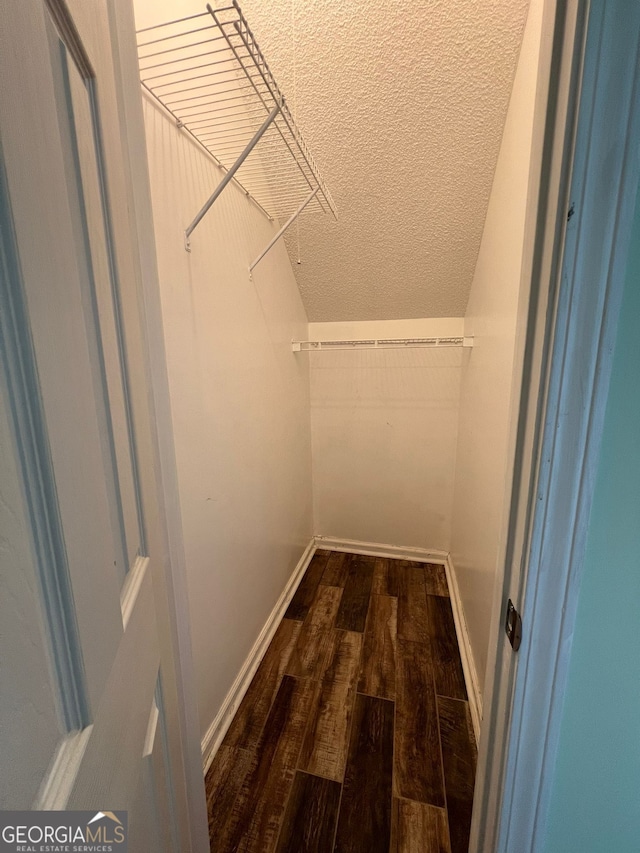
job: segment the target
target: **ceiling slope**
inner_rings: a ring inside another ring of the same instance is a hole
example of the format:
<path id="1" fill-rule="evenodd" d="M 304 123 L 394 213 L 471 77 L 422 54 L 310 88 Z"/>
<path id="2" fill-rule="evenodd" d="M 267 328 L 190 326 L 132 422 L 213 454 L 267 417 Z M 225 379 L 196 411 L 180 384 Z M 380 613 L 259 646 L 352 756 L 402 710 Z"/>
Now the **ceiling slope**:
<path id="1" fill-rule="evenodd" d="M 480 240 L 528 5 L 527 0 L 426 0 L 410 3 L 375 0 L 347 3 L 336 0 L 240 0 L 244 12 L 337 203 L 340 221 L 302 216 L 299 225 L 300 266 L 297 262 L 298 228 L 291 227 L 287 242 L 308 316 L 312 322 L 462 316 L 465 311 Z"/>

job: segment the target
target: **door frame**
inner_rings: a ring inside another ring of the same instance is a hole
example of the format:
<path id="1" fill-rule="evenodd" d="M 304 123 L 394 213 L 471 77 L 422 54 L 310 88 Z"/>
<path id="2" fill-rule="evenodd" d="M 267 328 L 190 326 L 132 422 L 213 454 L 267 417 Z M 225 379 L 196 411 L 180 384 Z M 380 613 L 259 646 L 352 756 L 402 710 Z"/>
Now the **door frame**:
<path id="1" fill-rule="evenodd" d="M 522 388 L 515 438 L 515 463 L 509 515 L 504 536 L 503 576 L 496 590 L 487 680 L 489 700 L 483 723 L 470 850 L 485 853 L 517 850 L 529 853 L 543 849 L 583 564 L 640 168 L 640 6 L 627 0 L 569 0 L 555 4 L 553 71 L 546 115 L 541 190 L 528 211 L 532 234 L 531 297 L 524 341 Z M 520 654 L 514 656 L 502 631 L 505 601 L 515 579 L 524 626 Z M 567 123 L 558 119 L 564 109 Z"/>
<path id="2" fill-rule="evenodd" d="M 148 364 L 150 408 L 154 422 L 155 462 L 159 486 L 158 503 L 163 520 L 166 542 L 165 576 L 178 698 L 178 719 L 184 759 L 181 769 L 184 775 L 193 853 L 208 853 L 210 848 L 195 676 L 193 663 L 186 567 L 166 358 L 146 147 L 133 4 L 125 0 L 109 4 L 114 70 L 122 108 L 121 122 L 123 159 L 131 213 L 130 220 L 136 252 L 136 271 L 143 303 L 142 311 Z"/>
<path id="3" fill-rule="evenodd" d="M 115 156 L 110 162 L 124 166 L 126 186 L 125 203 L 119 205 L 118 213 L 123 233 L 127 233 L 134 248 L 131 269 L 127 265 L 127 292 L 137 309 L 130 314 L 137 320 L 140 313 L 142 336 L 140 358 L 135 362 L 146 375 L 138 386 L 148 398 L 142 401 L 140 408 L 144 411 L 145 449 L 149 451 L 146 469 L 156 476 L 147 478 L 150 498 L 149 515 L 153 512 L 154 528 L 158 530 L 158 546 L 153 553 L 158 555 L 158 571 L 154 569 L 153 588 L 149 562 L 141 559 L 130 573 L 128 586 L 116 588 L 115 602 L 118 621 L 122 618 L 124 631 L 119 638 L 118 653 L 124 648 L 119 661 L 125 660 L 132 647 L 123 647 L 124 638 L 133 636 L 128 622 L 136 619 L 136 611 L 145 606 L 139 624 L 154 626 L 142 634 L 153 639 L 146 647 L 156 642 L 156 621 L 153 617 L 154 605 L 162 599 L 161 613 L 168 616 L 168 651 L 163 655 L 167 665 L 163 673 L 173 678 L 172 693 L 177 693 L 177 710 L 171 712 L 177 719 L 172 725 L 172 743 L 180 743 L 169 758 L 171 765 L 171 782 L 179 782 L 170 793 L 185 799 L 186 819 L 181 822 L 181 849 L 202 853 L 209 850 L 205 797 L 196 706 L 196 696 L 192 669 L 184 560 L 180 539 L 176 539 L 175 531 L 180 531 L 179 518 L 164 498 L 178 492 L 172 485 L 166 462 L 174 457 L 170 415 L 164 416 L 156 398 L 162 393 L 165 361 L 162 340 L 162 326 L 159 309 L 159 287 L 154 272 L 155 245 L 150 214 L 145 218 L 145 199 L 150 210 L 144 129 L 142 122 L 142 105 L 138 82 L 137 52 L 132 9 L 129 0 L 119 0 L 115 3 L 96 4 L 96 16 L 106 9 L 110 18 L 97 21 L 95 31 L 91 29 L 94 51 L 111 49 L 112 56 L 100 55 L 102 66 L 111 74 L 111 59 L 119 97 L 116 105 L 120 137 L 110 136 L 109 141 Z M 28 443 L 27 457 L 22 459 L 21 472 L 29 499 L 36 496 L 32 506 L 32 531 L 36 538 L 36 548 L 44 548 L 51 559 L 44 560 L 51 570 L 43 581 L 44 610 L 50 610 L 51 634 L 48 639 L 55 668 L 63 698 L 64 724 L 61 728 L 69 733 L 67 737 L 61 732 L 60 747 L 56 754 L 34 803 L 33 808 L 62 808 L 67 805 L 69 797 L 77 793 L 74 789 L 78 782 L 78 769 L 86 759 L 95 735 L 97 714 L 90 719 L 79 701 L 74 701 L 74 685 L 78 685 L 83 669 L 74 641 L 75 633 L 67 628 L 71 618 L 65 618 L 73 609 L 70 585 L 64 575 L 64 549 L 60 542 L 60 523 L 55 514 L 58 503 L 51 481 L 51 462 L 48 457 L 47 430 L 43 427 L 39 391 L 42 385 L 37 374 L 36 355 L 30 351 L 33 313 L 27 318 L 27 308 L 14 299 L 8 302 L 7 315 L 2 317 L 9 345 L 6 372 L 11 375 L 8 390 L 9 405 L 17 411 L 14 416 L 20 441 L 15 451 L 23 455 L 23 444 Z M 13 85 L 8 91 L 12 97 L 18 91 L 21 97 L 15 98 L 6 117 L 8 127 L 11 116 L 19 116 L 20 120 L 11 128 L 13 163 L 20 165 L 12 173 L 31 174 L 23 197 L 20 191 L 24 188 L 18 179 L 15 196 L 21 198 L 23 249 L 22 260 L 31 257 L 32 244 L 23 235 L 46 237 L 33 250 L 39 252 L 37 270 L 46 263 L 54 264 L 58 279 L 63 273 L 72 281 L 73 257 L 66 244 L 56 244 L 57 230 L 49 229 L 34 215 L 37 224 L 32 223 L 29 215 L 24 212 L 25 204 L 32 204 L 38 179 L 50 169 L 62 186 L 59 199 L 49 197 L 46 212 L 50 212 L 56 202 L 60 202 L 60 219 L 65 218 L 64 205 L 67 198 L 63 182 L 65 171 L 60 167 L 62 138 L 57 132 L 57 120 L 60 115 L 69 120 L 58 98 L 49 96 L 49 88 L 43 87 L 43 92 L 48 95 L 46 111 L 37 110 L 38 102 L 34 95 L 35 80 L 48 82 L 49 56 L 45 50 L 41 54 L 42 63 L 34 63 L 34 79 L 27 77 L 22 86 Z M 93 12 L 82 6 L 82 0 L 38 0 L 28 4 L 12 3 L 7 11 L 6 42 L 12 42 L 12 50 L 7 53 L 9 63 L 22 47 L 21 61 L 14 64 L 16 77 L 29 61 L 30 51 L 23 51 L 29 35 L 35 33 L 40 40 L 32 42 L 40 48 L 47 31 L 44 22 L 51 16 L 59 32 L 65 35 L 65 51 L 79 36 L 75 28 L 76 12 L 82 8 L 82 20 L 84 25 Z M 21 127 L 32 128 L 31 119 L 35 113 L 41 122 L 35 127 L 49 129 L 49 160 L 37 156 L 32 164 L 28 157 L 30 150 L 25 142 L 24 156 L 18 156 L 21 148 L 15 141 Z M 21 247 L 13 245 L 16 239 L 10 228 L 15 221 L 11 209 L 4 214 L 8 224 L 3 235 L 7 240 L 0 244 L 0 266 L 11 262 Z M 154 722 L 153 730 L 149 726 L 144 747 L 152 749 L 163 737 L 161 726 L 156 727 Z M 46 313 L 51 303 L 36 300 L 38 307 L 38 331 L 48 327 Z M 21 289 L 24 279 L 16 267 L 6 281 Z M 79 795 L 89 798 L 100 790 L 98 784 L 95 791 L 81 779 Z M 43 293 L 51 293 L 52 289 L 45 272 L 40 278 Z M 111 719 L 110 705 L 100 706 L 101 722 Z M 143 756 L 143 737 L 139 739 L 140 761 L 153 756 L 153 750 Z M 104 86 L 109 98 L 113 94 L 110 79 Z M 98 745 L 93 747 L 94 756 L 99 756 L 102 743 L 98 738 Z M 156 691 L 155 712 L 157 722 L 160 702 Z M 0 150 L 0 167 L 3 171 L 6 163 L 4 155 Z M 137 603 L 130 613 L 127 609 L 128 604 L 135 599 Z M 60 256 L 69 261 L 69 267 L 59 264 Z M 144 727 L 137 726 L 136 737 L 145 731 Z M 148 695 L 150 710 L 153 693 L 150 688 Z M 92 774 L 87 761 L 82 770 Z M 153 374 L 153 381 L 148 384 L 145 377 Z M 103 637 L 99 635 L 95 646 L 100 646 Z M 169 749 L 165 744 L 161 747 L 165 756 Z M 3 203 L 10 192 L 2 191 Z M 45 182 L 41 181 L 39 187 L 49 189 Z M 15 313 L 16 306 L 22 309 L 20 314 Z M 95 773 L 94 778 L 101 779 L 101 773 Z M 175 533 L 169 538 L 167 528 Z M 134 645 L 141 635 L 134 635 Z M 32 268 L 31 279 L 37 279 Z M 51 567 L 60 570 L 53 575 Z M 149 441 L 145 441 L 148 427 Z M 154 670 L 154 684 L 158 684 Z M 85 34 L 91 31 L 85 25 Z M 134 671 L 134 677 L 142 674 Z"/>

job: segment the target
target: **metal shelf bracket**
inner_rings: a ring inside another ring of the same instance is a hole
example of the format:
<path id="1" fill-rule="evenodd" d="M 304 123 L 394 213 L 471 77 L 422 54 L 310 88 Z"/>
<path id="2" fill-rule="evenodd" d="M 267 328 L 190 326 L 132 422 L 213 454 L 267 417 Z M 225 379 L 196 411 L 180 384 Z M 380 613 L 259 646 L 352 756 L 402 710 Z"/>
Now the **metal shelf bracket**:
<path id="1" fill-rule="evenodd" d="M 269 220 L 284 224 L 266 249 L 250 266 L 251 271 L 307 206 L 315 212 L 337 216 L 335 204 L 237 1 L 233 0 L 217 10 L 207 3 L 206 11 L 138 30 L 138 49 L 142 87 L 173 119 L 178 129 L 200 145 L 225 174 L 210 197 L 184 232 L 185 250 L 190 251 L 191 234 L 229 183 L 233 182 Z M 248 157 L 258 145 L 255 156 Z"/>
<path id="2" fill-rule="evenodd" d="M 290 226 L 295 221 L 305 208 L 313 199 L 319 191 L 319 187 L 316 187 L 307 197 L 287 221 L 279 230 L 259 256 L 253 262 L 249 268 L 250 278 L 254 268 L 270 250 Z"/>
<path id="3" fill-rule="evenodd" d="M 238 157 L 233 165 L 227 172 L 212 194 L 185 231 L 185 249 L 190 252 L 190 236 L 205 215 L 229 183 L 234 177 L 235 174 L 264 134 L 282 108 L 285 99 L 281 99 L 275 106 L 261 126 Z"/>

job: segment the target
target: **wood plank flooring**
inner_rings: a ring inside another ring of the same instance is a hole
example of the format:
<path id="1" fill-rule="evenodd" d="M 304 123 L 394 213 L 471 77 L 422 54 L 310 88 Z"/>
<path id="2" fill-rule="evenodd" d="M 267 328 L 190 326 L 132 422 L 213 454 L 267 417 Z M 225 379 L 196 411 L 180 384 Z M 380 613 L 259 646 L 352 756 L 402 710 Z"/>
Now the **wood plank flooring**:
<path id="1" fill-rule="evenodd" d="M 467 853 L 476 762 L 476 750 L 444 569 L 438 565 L 317 550 L 284 616 L 206 776 L 211 853 Z"/>

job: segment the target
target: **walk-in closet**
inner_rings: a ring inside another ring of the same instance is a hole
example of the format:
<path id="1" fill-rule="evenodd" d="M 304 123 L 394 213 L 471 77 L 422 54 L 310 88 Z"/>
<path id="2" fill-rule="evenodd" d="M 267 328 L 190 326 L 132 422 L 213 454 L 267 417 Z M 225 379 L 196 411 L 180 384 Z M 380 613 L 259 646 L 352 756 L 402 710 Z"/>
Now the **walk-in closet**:
<path id="1" fill-rule="evenodd" d="M 640 4 L 633 0 L 218 0 L 5 0 L 0 9 L 0 846 L 6 850 L 168 853 L 635 853 L 640 832 L 637 728 L 640 470 L 637 319 L 640 267 Z"/>
<path id="2" fill-rule="evenodd" d="M 317 4 L 293 0 L 202 8 L 195 3 L 137 1 L 136 14 L 144 111 L 199 702 L 213 850 L 334 850 L 349 850 L 390 850 L 392 822 L 394 851 L 419 850 L 421 833 L 453 853 L 466 852 L 492 608 L 519 364 L 517 330 L 523 303 L 521 272 L 544 4 L 509 1 L 482 5 Z M 382 748 L 390 767 L 370 769 L 380 821 L 362 822 L 357 766 L 357 723 L 381 726 L 373 697 L 395 717 Z M 369 685 L 363 655 L 372 643 L 389 685 Z M 317 796 L 322 819 L 304 843 L 299 835 Z M 457 682 L 436 685 L 430 672 L 456 666 Z M 381 572 L 398 572 L 401 591 L 383 592 Z M 442 733 L 449 725 L 455 755 L 447 762 Z M 409 738 L 416 755 L 406 764 L 402 744 Z M 318 743 L 311 747 L 306 725 L 319 727 Z M 277 737 L 279 714 L 294 716 Z M 325 574 L 339 554 L 341 571 Z M 443 598 L 430 595 L 437 576 Z"/>

